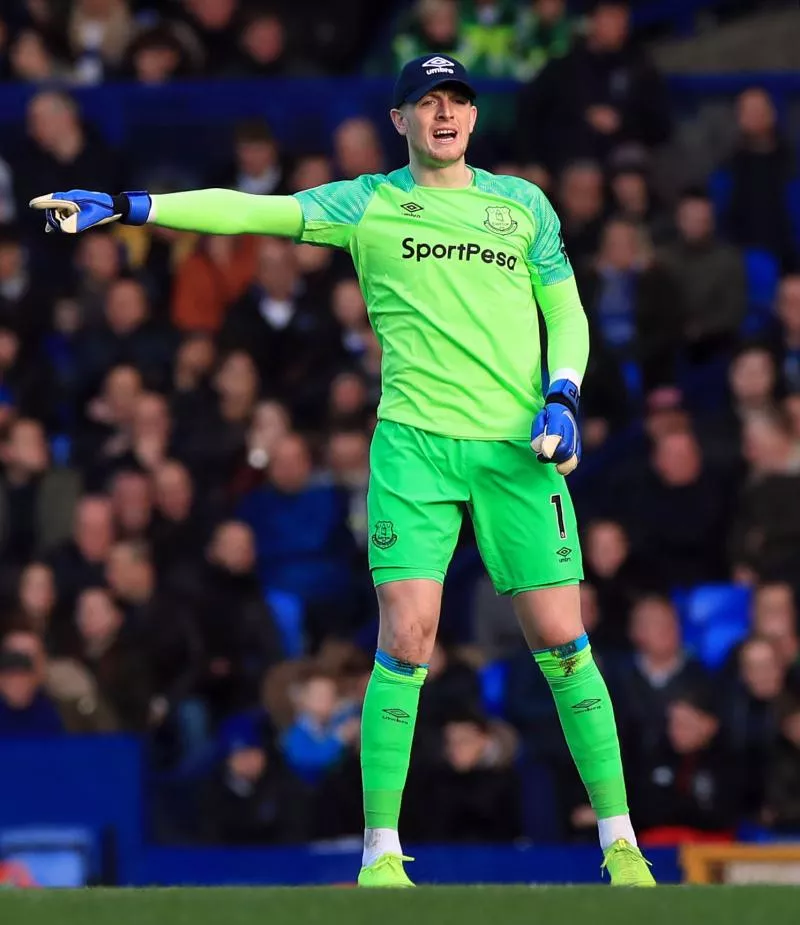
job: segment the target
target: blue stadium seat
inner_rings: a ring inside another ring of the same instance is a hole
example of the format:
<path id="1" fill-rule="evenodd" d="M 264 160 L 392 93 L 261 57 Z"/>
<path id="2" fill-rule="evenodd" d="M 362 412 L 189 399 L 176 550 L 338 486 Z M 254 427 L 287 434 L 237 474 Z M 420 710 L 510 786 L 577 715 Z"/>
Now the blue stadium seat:
<path id="1" fill-rule="evenodd" d="M 292 593 L 276 590 L 271 590 L 266 593 L 266 601 L 272 610 L 281 635 L 284 648 L 284 653 L 287 658 L 296 658 L 302 656 L 304 649 L 304 611 L 303 604 L 300 598 Z"/>
<path id="2" fill-rule="evenodd" d="M 39 887 L 80 888 L 89 885 L 91 881 L 97 878 L 99 849 L 94 833 L 90 829 L 62 826 L 30 826 L 28 827 L 0 830 L 0 856 L 3 860 L 20 862 L 29 872 Z"/>
<path id="3" fill-rule="evenodd" d="M 504 710 L 508 669 L 508 663 L 504 661 L 496 661 L 487 664 L 482 667 L 479 673 L 484 708 L 489 716 L 496 717 L 502 717 Z"/>
<path id="4" fill-rule="evenodd" d="M 745 266 L 747 281 L 747 314 L 743 324 L 742 334 L 747 335 L 758 334 L 770 323 L 773 305 L 780 277 L 780 267 L 778 259 L 770 252 L 758 249 L 749 248 L 744 251 Z"/>
<path id="5" fill-rule="evenodd" d="M 800 246 L 800 178 L 795 178 L 790 181 L 787 186 L 787 200 L 791 222 L 793 238 L 797 246 Z"/>
<path id="6" fill-rule="evenodd" d="M 745 587 L 726 584 L 709 584 L 696 587 L 674 602 L 680 613 L 685 646 L 711 669 L 720 667 L 734 645 L 743 639 L 749 631 L 751 590 Z"/>
<path id="7" fill-rule="evenodd" d="M 729 208 L 732 191 L 732 177 L 729 171 L 720 169 L 711 174 L 708 181 L 708 193 L 713 203 L 714 211 L 718 221 L 722 220 Z"/>

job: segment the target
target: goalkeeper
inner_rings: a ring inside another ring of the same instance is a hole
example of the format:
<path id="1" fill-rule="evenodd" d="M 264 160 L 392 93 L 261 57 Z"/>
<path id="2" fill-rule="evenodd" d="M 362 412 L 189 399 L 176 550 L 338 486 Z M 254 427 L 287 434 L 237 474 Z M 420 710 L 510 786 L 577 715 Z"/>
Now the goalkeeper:
<path id="1" fill-rule="evenodd" d="M 532 655 L 549 683 L 566 739 L 598 820 L 599 839 L 612 884 L 646 886 L 654 883 L 631 828 L 613 708 L 582 624 L 578 588 L 583 569 L 574 512 L 564 478 L 580 461 L 580 440 L 577 427 L 580 388 L 589 350 L 587 325 L 554 210 L 538 187 L 518 178 L 497 176 L 467 166 L 464 155 L 477 118 L 474 91 L 464 67 L 452 59 L 438 56 L 408 62 L 397 80 L 390 119 L 409 145 L 409 165 L 387 175 L 369 175 L 285 196 L 259 196 L 217 189 L 148 196 L 145 191 L 111 195 L 79 189 L 38 197 L 30 205 L 44 210 L 48 230 L 73 234 L 106 222 L 149 223 L 202 233 L 278 235 L 350 251 L 383 354 L 382 393 L 372 445 L 369 495 L 370 566 L 381 610 L 378 649 L 363 708 L 361 753 L 365 824 L 361 887 L 410 886 L 397 828 L 420 695 L 437 630 L 443 582 L 465 512 L 471 515 L 482 558 L 498 592 L 510 596 Z M 549 386 L 543 395 L 537 305 L 547 326 Z"/>

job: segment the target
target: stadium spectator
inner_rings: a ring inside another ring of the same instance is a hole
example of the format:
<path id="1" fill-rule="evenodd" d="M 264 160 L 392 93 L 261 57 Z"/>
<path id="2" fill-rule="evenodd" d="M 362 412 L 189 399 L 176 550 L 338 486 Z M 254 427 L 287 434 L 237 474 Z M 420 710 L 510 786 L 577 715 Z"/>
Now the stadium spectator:
<path id="1" fill-rule="evenodd" d="M 27 208 L 27 203 L 43 190 L 80 188 L 89 182 L 104 189 L 117 188 L 113 158 L 109 150 L 97 134 L 86 129 L 74 99 L 66 93 L 46 90 L 35 95 L 27 105 L 27 143 L 11 161 L 14 177 L 14 185 L 20 221 L 33 241 L 35 232 L 41 232 L 40 219 Z M 47 248 L 48 271 L 53 277 L 68 278 L 68 269 L 72 254 L 70 242 L 54 241 Z"/>
<path id="2" fill-rule="evenodd" d="M 250 526 L 255 534 L 259 577 L 265 589 L 288 591 L 297 595 L 308 604 L 317 604 L 320 625 L 308 626 L 309 636 L 319 639 L 318 633 L 333 634 L 349 621 L 348 602 L 352 587 L 351 564 L 353 540 L 347 525 L 347 496 L 342 490 L 323 482 L 315 482 L 310 451 L 302 437 L 294 434 L 285 437 L 277 444 L 269 468 L 269 484 L 246 495 L 238 505 L 238 517 Z"/>
<path id="3" fill-rule="evenodd" d="M 766 580 L 794 580 L 800 561 L 800 456 L 788 422 L 782 415 L 765 413 L 748 418 L 743 429 L 744 455 L 749 467 L 749 478 L 743 486 L 730 536 L 731 559 L 736 567 L 743 567 Z"/>
<path id="4" fill-rule="evenodd" d="M 148 720 L 152 726 L 163 726 L 171 755 L 177 753 L 179 760 L 190 762 L 206 749 L 209 735 L 207 709 L 196 696 L 198 683 L 203 669 L 202 640 L 189 602 L 183 597 L 167 589 L 158 589 L 156 582 L 156 573 L 149 547 L 140 541 L 123 540 L 116 543 L 110 551 L 106 566 L 106 580 L 123 613 L 125 626 L 144 655 L 149 668 L 153 693 L 148 709 Z"/>
<path id="5" fill-rule="evenodd" d="M 468 68 L 472 62 L 472 57 L 461 38 L 460 29 L 458 4 L 457 0 L 416 0 L 403 30 L 396 35 L 392 42 L 392 59 L 376 66 L 383 73 L 397 73 L 405 62 L 426 54 L 446 56 L 454 56 Z"/>
<path id="6" fill-rule="evenodd" d="M 709 688 L 711 680 L 702 665 L 684 651 L 679 619 L 673 604 L 667 597 L 649 593 L 638 598 L 631 612 L 629 629 L 633 652 L 625 668 L 614 672 L 610 682 L 617 690 L 615 702 L 624 742 L 636 743 L 644 754 L 653 753 L 663 741 L 667 726 L 668 705 L 696 691 Z"/>
<path id="7" fill-rule="evenodd" d="M 310 302 L 299 275 L 294 244 L 276 239 L 264 238 L 258 245 L 256 278 L 253 286 L 228 312 L 219 335 L 219 345 L 222 350 L 247 350 L 265 376 L 264 388 L 289 406 L 294 414 L 303 416 L 303 424 L 310 418 L 313 425 L 328 384 L 331 371 L 331 339 L 335 330 L 329 319 Z"/>
<path id="8" fill-rule="evenodd" d="M 713 466 L 706 459 L 693 431 L 686 429 L 665 434 L 654 442 L 648 467 L 626 492 L 621 482 L 617 483 L 616 499 L 641 560 L 645 562 L 650 581 L 665 587 L 687 587 L 699 582 L 721 580 L 727 576 L 728 566 L 724 548 L 718 542 L 719 537 L 725 535 L 733 515 L 731 494 L 735 488 L 727 471 Z M 685 530 L 688 522 L 692 522 L 692 531 Z"/>
<path id="9" fill-rule="evenodd" d="M 360 732 L 360 717 L 349 705 L 339 700 L 336 679 L 322 672 L 312 669 L 308 676 L 298 684 L 293 696 L 295 707 L 295 720 L 283 733 L 280 740 L 280 747 L 288 765 L 299 778 L 311 784 L 316 783 L 342 759 L 346 750 L 356 745 Z"/>
<path id="10" fill-rule="evenodd" d="M 48 561 L 53 569 L 59 598 L 70 604 L 85 587 L 103 585 L 105 562 L 115 537 L 113 512 L 110 500 L 105 496 L 87 494 L 78 499 L 74 511 L 71 536 L 57 545 L 49 552 Z"/>
<path id="11" fill-rule="evenodd" d="M 597 253 L 605 219 L 604 178 L 602 170 L 595 161 L 576 161 L 564 168 L 559 179 L 557 200 L 564 239 L 570 259 L 577 272 L 584 270 Z"/>
<path id="12" fill-rule="evenodd" d="M 308 809 L 310 805 L 307 790 L 286 768 L 276 741 L 277 737 L 273 724 L 262 708 L 232 716 L 221 728 L 219 738 L 222 750 L 222 759 L 212 778 L 205 797 L 202 829 L 206 836 L 218 843 L 236 845 L 297 842 L 303 839 L 309 830 Z"/>
<path id="13" fill-rule="evenodd" d="M 10 425 L 7 437 L 0 447 L 3 470 L 0 480 L 0 537 L 2 541 L 4 565 L 22 565 L 64 539 L 69 535 L 75 503 L 81 488 L 79 474 L 69 469 L 49 468 L 49 456 L 43 428 L 37 420 L 19 418 Z"/>
<path id="14" fill-rule="evenodd" d="M 720 723 L 714 707 L 705 693 L 691 692 L 668 704 L 666 739 L 635 763 L 630 789 L 630 802 L 643 833 L 642 838 L 663 839 L 671 834 L 674 841 L 690 840 L 695 832 L 714 832 L 730 836 L 736 823 L 737 807 L 740 795 L 739 770 L 720 732 Z"/>
<path id="15" fill-rule="evenodd" d="M 126 0 L 76 0 L 72 5 L 68 28 L 69 45 L 74 61 L 74 74 L 76 81 L 82 84 L 93 84 L 100 83 L 119 66 L 133 25 L 132 18 Z"/>
<path id="16" fill-rule="evenodd" d="M 800 668 L 800 637 L 798 633 L 796 603 L 796 593 L 790 583 L 780 582 L 768 582 L 756 587 L 753 599 L 751 627 L 751 636 L 771 642 L 792 684 L 798 680 L 797 673 Z"/>
<path id="17" fill-rule="evenodd" d="M 262 78 L 275 77 L 309 76 L 315 73 L 314 63 L 298 59 L 297 52 L 291 49 L 286 25 L 282 17 L 274 10 L 255 12 L 248 16 L 239 36 L 237 61 L 230 67 L 229 76 Z"/>
<path id="18" fill-rule="evenodd" d="M 52 568 L 44 562 L 34 560 L 27 563 L 19 575 L 12 604 L 13 622 L 33 630 L 45 641 L 50 649 L 55 627 L 58 601 L 54 575 Z"/>
<path id="19" fill-rule="evenodd" d="M 147 654 L 136 638 L 125 632 L 123 613 L 107 591 L 100 587 L 89 587 L 82 591 L 76 601 L 72 641 L 63 647 L 62 654 L 83 666 L 89 673 L 94 683 L 94 695 L 110 713 L 117 728 L 131 732 L 144 732 L 148 727 L 151 715 L 151 703 L 156 692 Z"/>
<path id="20" fill-rule="evenodd" d="M 450 716 L 443 729 L 442 762 L 417 779 L 416 786 L 424 796 L 424 802 L 420 797 L 414 814 L 414 787 L 409 794 L 410 814 L 418 816 L 408 824 L 415 838 L 436 842 L 473 843 L 507 842 L 521 835 L 520 781 L 512 760 L 499 749 L 489 723 L 483 716 L 471 714 L 463 708 Z"/>
<path id="21" fill-rule="evenodd" d="M 265 602 L 255 570 L 255 553 L 253 532 L 244 524 L 234 521 L 225 521 L 216 528 L 205 550 L 205 559 L 195 591 L 198 622 L 203 638 L 204 657 L 206 661 L 205 673 L 200 682 L 200 690 L 217 715 L 224 715 L 251 707 L 258 702 L 261 680 L 268 669 L 281 660 L 283 654 L 282 641 L 273 615 Z"/>
<path id="22" fill-rule="evenodd" d="M 341 329 L 342 355 L 347 358 L 348 364 L 357 363 L 367 351 L 371 334 L 363 295 L 357 280 L 353 278 L 345 278 L 337 282 L 332 289 L 331 298 L 332 312 Z"/>
<path id="23" fill-rule="evenodd" d="M 193 57 L 174 29 L 163 23 L 158 23 L 148 28 L 144 28 L 139 31 L 128 46 L 121 67 L 122 75 L 146 86 L 157 86 L 173 80 L 192 76 L 196 67 Z"/>
<path id="24" fill-rule="evenodd" d="M 690 361 L 699 365 L 718 356 L 725 357 L 738 337 L 746 310 L 746 290 L 744 266 L 740 252 L 717 239 L 712 202 L 706 195 L 697 191 L 687 191 L 680 199 L 676 214 L 678 238 L 675 244 L 664 249 L 663 257 L 676 282 L 684 315 L 684 337 L 690 351 Z"/>
<path id="25" fill-rule="evenodd" d="M 63 724 L 56 706 L 43 689 L 46 667 L 46 655 L 40 638 L 33 632 L 14 629 L 4 635 L 0 644 L 0 738 L 17 738 L 27 736 L 51 736 L 63 732 Z"/>
<path id="26" fill-rule="evenodd" d="M 333 138 L 334 161 L 341 179 L 353 179 L 363 174 L 383 173 L 385 166 L 385 157 L 379 135 L 373 122 L 366 118 L 354 117 L 343 122 L 336 128 Z"/>
<path id="27" fill-rule="evenodd" d="M 778 291 L 776 311 L 780 323 L 779 336 L 779 354 L 781 358 L 781 370 L 784 387 L 791 393 L 800 393 L 800 274 L 794 274 L 783 277 Z"/>
<path id="28" fill-rule="evenodd" d="M 48 298 L 50 294 L 45 286 L 31 274 L 25 250 L 20 233 L 12 227 L 0 226 L 0 324 L 14 331 L 19 335 L 24 356 L 29 359 L 38 339 L 49 326 L 51 322 L 48 311 Z"/>
<path id="29" fill-rule="evenodd" d="M 11 79 L 37 84 L 54 84 L 66 80 L 71 76 L 69 67 L 62 56 L 57 54 L 49 35 L 35 28 L 24 28 L 16 33 L 10 45 L 8 59 Z"/>
<path id="30" fill-rule="evenodd" d="M 630 612 L 637 594 L 645 583 L 645 574 L 640 561 L 631 546 L 630 538 L 622 525 L 614 520 L 595 519 L 586 525 L 584 539 L 584 555 L 586 577 L 594 590 L 600 615 L 599 627 L 593 636 L 593 645 L 626 647 Z"/>
<path id="31" fill-rule="evenodd" d="M 795 834 L 800 826 L 800 802 L 798 798 L 800 782 L 800 702 L 796 693 L 785 696 L 780 706 L 779 723 L 780 735 L 775 749 L 769 758 L 765 801 L 761 819 L 776 832 Z"/>
<path id="32" fill-rule="evenodd" d="M 672 236 L 673 224 L 653 186 L 648 154 L 636 147 L 612 159 L 609 182 L 612 213 L 642 226 L 646 228 L 655 245 L 661 246 Z"/>
<path id="33" fill-rule="evenodd" d="M 275 401 L 269 400 L 260 402 L 255 409 L 245 439 L 241 462 L 234 475 L 230 491 L 232 497 L 235 501 L 252 489 L 263 486 L 267 479 L 267 469 L 278 444 L 292 429 L 290 416 L 285 406 Z"/>
<path id="34" fill-rule="evenodd" d="M 180 462 L 174 459 L 165 459 L 154 468 L 151 475 L 154 503 L 154 516 L 149 532 L 154 559 L 157 564 L 160 580 L 171 587 L 189 592 L 195 590 L 198 565 L 210 532 L 210 506 L 195 496 L 194 484 L 188 469 Z"/>
<path id="35" fill-rule="evenodd" d="M 359 548 L 366 551 L 369 534 L 369 526 L 367 514 L 367 495 L 369 476 L 369 439 L 362 429 L 335 431 L 329 436 L 326 449 L 326 460 L 334 483 L 347 493 L 349 507 L 348 526 Z"/>
<path id="36" fill-rule="evenodd" d="M 630 38 L 630 11 L 626 0 L 598 0 L 589 19 L 586 37 L 565 56 L 549 62 L 534 81 L 526 86 L 520 94 L 517 124 L 519 128 L 519 159 L 524 165 L 539 164 L 551 171 L 569 160 L 588 157 L 605 163 L 611 154 L 625 144 L 636 143 L 650 147 L 666 142 L 670 131 L 669 105 L 662 80 L 647 56 Z"/>
<path id="37" fill-rule="evenodd" d="M 254 194 L 273 195 L 286 193 L 285 167 L 277 140 L 269 125 L 262 119 L 245 120 L 236 125 L 234 131 L 234 160 L 212 180 L 210 186 L 220 186 Z"/>
<path id="38" fill-rule="evenodd" d="M 682 323 L 683 307 L 675 282 L 668 270 L 654 259 L 651 244 L 644 230 L 624 219 L 611 219 L 603 229 L 600 247 L 593 267 L 582 274 L 581 293 L 589 319 L 599 338 L 627 369 L 626 378 L 633 393 L 647 393 L 660 386 L 673 384 Z"/>
<path id="39" fill-rule="evenodd" d="M 214 334 L 219 330 L 231 305 L 241 297 L 250 284 L 255 271 L 257 242 L 252 236 L 233 237 L 210 236 L 199 239 L 193 252 L 181 262 L 176 272 L 171 305 L 171 318 L 175 327 L 184 332 L 202 332 Z"/>
<path id="40" fill-rule="evenodd" d="M 739 810 L 745 816 L 755 820 L 764 804 L 765 792 L 766 757 L 774 750 L 778 728 L 777 704 L 784 690 L 788 667 L 779 655 L 775 643 L 755 635 L 738 649 L 738 676 L 725 693 L 721 701 L 722 730 L 740 768 L 742 787 Z"/>
<path id="41" fill-rule="evenodd" d="M 131 467 L 119 469 L 110 479 L 109 491 L 115 527 L 115 533 L 118 538 L 126 540 L 144 540 L 149 534 L 153 519 L 153 499 L 150 481 L 145 473 L 139 469 Z"/>
<path id="42" fill-rule="evenodd" d="M 549 61 L 564 57 L 571 49 L 576 29 L 575 24 L 568 12 L 565 0 L 528 0 L 521 4 L 515 27 L 514 46 L 514 57 L 515 61 L 514 76 L 520 81 L 529 81 L 535 78 Z"/>
<path id="43" fill-rule="evenodd" d="M 80 238 L 77 244 L 77 252 L 74 263 L 77 278 L 75 294 L 80 306 L 80 320 L 82 325 L 97 325 L 103 321 L 106 300 L 110 287 L 121 275 L 124 269 L 124 255 L 118 239 L 109 232 L 100 229 Z"/>
<path id="44" fill-rule="evenodd" d="M 742 93 L 737 100 L 736 117 L 739 133 L 738 146 L 727 166 L 732 180 L 731 198 L 727 216 L 727 231 L 733 241 L 743 247 L 759 248 L 773 252 L 788 270 L 794 266 L 796 257 L 786 196 L 788 183 L 794 172 L 792 151 L 788 141 L 778 127 L 776 110 L 773 101 L 765 91 L 759 88 L 750 88 Z"/>
<path id="45" fill-rule="evenodd" d="M 182 19 L 189 27 L 196 43 L 202 51 L 204 61 L 203 68 L 205 74 L 211 76 L 220 76 L 230 71 L 238 60 L 237 40 L 242 10 L 239 0 L 182 0 Z"/>

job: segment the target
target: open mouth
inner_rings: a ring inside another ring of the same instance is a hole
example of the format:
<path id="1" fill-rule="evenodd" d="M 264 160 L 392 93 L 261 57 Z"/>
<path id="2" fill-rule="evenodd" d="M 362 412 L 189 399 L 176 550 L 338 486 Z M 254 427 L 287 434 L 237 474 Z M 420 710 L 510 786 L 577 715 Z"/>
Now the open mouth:
<path id="1" fill-rule="evenodd" d="M 457 137 L 457 130 L 453 128 L 442 128 L 434 130 L 433 135 L 435 141 L 440 144 L 450 144 L 454 143 Z"/>

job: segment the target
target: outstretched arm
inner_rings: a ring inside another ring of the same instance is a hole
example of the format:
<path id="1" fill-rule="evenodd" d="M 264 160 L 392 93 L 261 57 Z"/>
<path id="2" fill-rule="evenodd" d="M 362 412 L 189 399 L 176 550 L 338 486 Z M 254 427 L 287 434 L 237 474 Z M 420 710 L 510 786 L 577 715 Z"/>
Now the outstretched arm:
<path id="1" fill-rule="evenodd" d="M 152 195 L 147 223 L 175 229 L 220 235 L 255 234 L 282 236 L 298 239 L 302 235 L 304 224 L 300 202 L 294 196 L 264 196 L 214 188 L 192 191 Z"/>
<path id="2" fill-rule="evenodd" d="M 223 189 L 207 189 L 167 194 L 151 195 L 144 191 L 124 192 L 114 196 L 101 192 L 76 189 L 37 197 L 29 203 L 33 208 L 45 211 L 46 230 L 74 234 L 106 223 L 118 221 L 127 224 L 139 225 L 151 223 L 180 230 L 211 234 L 260 234 L 300 238 L 304 229 L 303 211 L 299 201 L 294 196 L 261 196 Z"/>

